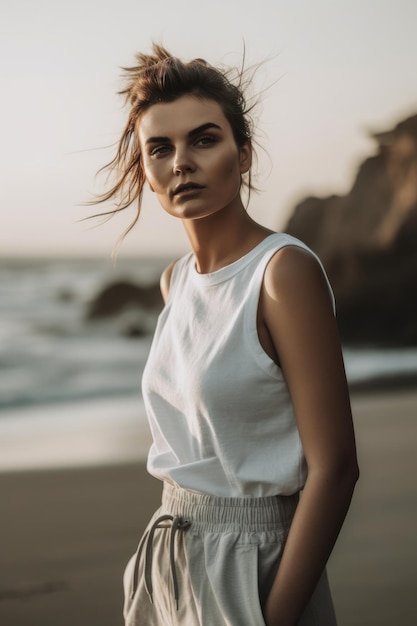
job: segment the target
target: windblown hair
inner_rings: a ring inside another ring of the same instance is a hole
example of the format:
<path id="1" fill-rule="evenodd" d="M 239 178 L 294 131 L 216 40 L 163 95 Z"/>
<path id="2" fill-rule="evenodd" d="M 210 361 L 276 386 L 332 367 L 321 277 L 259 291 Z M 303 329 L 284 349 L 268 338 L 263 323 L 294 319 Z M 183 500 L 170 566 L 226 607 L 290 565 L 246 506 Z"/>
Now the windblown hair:
<path id="1" fill-rule="evenodd" d="M 114 198 L 116 208 L 98 215 L 111 217 L 137 201 L 137 210 L 134 219 L 124 233 L 122 238 L 134 227 L 139 217 L 145 180 L 145 176 L 136 127 L 143 113 L 154 104 L 174 101 L 182 96 L 190 94 L 218 102 L 231 126 L 235 141 L 239 148 L 248 142 L 252 144 L 252 122 L 250 113 L 254 105 L 248 106 L 244 95 L 245 85 L 251 79 L 245 79 L 247 72 L 243 69 L 221 69 L 214 67 L 204 60 L 198 58 L 186 63 L 173 56 L 162 46 L 153 43 L 153 54 L 136 54 L 136 66 L 123 68 L 126 81 L 125 88 L 119 92 L 130 107 L 128 120 L 117 146 L 115 157 L 99 171 L 107 171 L 114 181 L 110 189 L 87 204 L 98 204 Z M 241 180 L 251 191 L 252 187 L 250 170 L 246 180 Z"/>

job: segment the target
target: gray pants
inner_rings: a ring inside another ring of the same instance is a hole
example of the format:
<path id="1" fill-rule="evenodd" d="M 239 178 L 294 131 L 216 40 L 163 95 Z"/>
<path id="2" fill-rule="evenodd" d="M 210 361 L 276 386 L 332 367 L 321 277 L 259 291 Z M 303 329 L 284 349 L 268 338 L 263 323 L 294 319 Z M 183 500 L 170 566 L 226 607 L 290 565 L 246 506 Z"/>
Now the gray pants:
<path id="1" fill-rule="evenodd" d="M 298 502 L 298 495 L 260 498 L 226 498 L 209 496 L 185 490 L 165 483 L 161 506 L 153 516 L 142 538 L 137 551 L 127 565 L 124 576 L 125 605 L 124 603 L 125 626 L 265 626 L 262 610 L 276 574 L 290 525 Z M 326 575 L 324 572 L 298 626 L 336 626 L 336 620 Z"/>

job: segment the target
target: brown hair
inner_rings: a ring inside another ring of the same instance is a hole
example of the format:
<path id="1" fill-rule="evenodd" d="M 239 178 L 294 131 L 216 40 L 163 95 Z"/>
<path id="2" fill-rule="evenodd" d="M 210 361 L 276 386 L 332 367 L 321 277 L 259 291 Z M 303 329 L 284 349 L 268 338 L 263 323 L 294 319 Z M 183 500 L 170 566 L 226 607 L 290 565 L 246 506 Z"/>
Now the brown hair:
<path id="1" fill-rule="evenodd" d="M 140 213 L 145 177 L 137 134 L 135 130 L 138 121 L 143 113 L 153 104 L 173 101 L 184 95 L 190 94 L 218 102 L 230 124 L 237 146 L 240 147 L 247 143 L 252 144 L 252 121 L 249 114 L 254 105 L 248 106 L 244 95 L 245 85 L 250 82 L 250 78 L 245 81 L 244 76 L 248 73 L 243 69 L 221 69 L 214 67 L 202 59 L 198 58 L 186 63 L 173 56 L 162 46 L 153 43 L 153 54 L 148 55 L 141 53 L 136 55 L 137 64 L 132 67 L 123 68 L 126 80 L 125 88 L 119 92 L 130 106 L 128 120 L 117 146 L 115 157 L 98 172 L 106 171 L 116 179 L 109 190 L 87 204 L 96 204 L 115 198 L 116 208 L 98 215 L 111 217 L 126 208 L 137 199 L 137 210 L 134 219 L 124 233 L 123 237 L 132 229 L 138 220 Z M 246 180 L 241 181 L 248 187 L 249 193 L 252 187 L 250 170 Z"/>

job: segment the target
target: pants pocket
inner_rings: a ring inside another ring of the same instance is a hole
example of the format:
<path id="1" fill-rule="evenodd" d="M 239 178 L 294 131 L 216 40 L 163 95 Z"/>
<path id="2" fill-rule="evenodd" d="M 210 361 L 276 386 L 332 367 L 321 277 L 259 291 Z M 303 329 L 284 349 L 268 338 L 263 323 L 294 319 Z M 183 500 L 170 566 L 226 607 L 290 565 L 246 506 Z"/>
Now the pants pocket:
<path id="1" fill-rule="evenodd" d="M 258 544 L 251 544 L 248 546 L 250 554 L 250 563 L 248 563 L 248 578 L 247 582 L 248 588 L 248 601 L 250 604 L 251 610 L 253 613 L 253 623 L 262 626 L 266 626 L 261 601 L 261 587 L 260 572 L 261 568 L 259 548 Z M 248 621 L 248 623 L 252 623 L 252 621 Z"/>
<path id="2" fill-rule="evenodd" d="M 219 612 L 219 617 L 213 624 L 221 624 L 233 626 L 266 626 L 262 611 L 259 590 L 259 560 L 258 545 L 248 543 L 246 544 L 235 544 L 231 547 L 226 545 L 224 550 L 220 549 L 214 556 L 214 561 L 206 563 L 207 572 L 212 592 L 212 601 L 215 605 L 215 610 Z"/>
<path id="3" fill-rule="evenodd" d="M 123 616 L 126 623 L 132 602 L 131 597 L 131 592 L 133 573 L 134 568 L 136 560 L 136 553 L 130 559 L 127 564 L 124 571 L 123 576 L 124 603 L 123 610 Z"/>

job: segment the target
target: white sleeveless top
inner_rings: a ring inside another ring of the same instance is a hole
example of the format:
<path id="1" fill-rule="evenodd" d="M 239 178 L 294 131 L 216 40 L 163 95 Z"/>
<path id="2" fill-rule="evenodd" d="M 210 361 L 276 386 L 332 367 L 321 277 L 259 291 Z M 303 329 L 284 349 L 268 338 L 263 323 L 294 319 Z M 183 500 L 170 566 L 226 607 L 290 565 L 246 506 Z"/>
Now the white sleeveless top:
<path id="1" fill-rule="evenodd" d="M 289 495 L 299 491 L 306 481 L 306 465 L 288 389 L 281 370 L 264 351 L 260 344 L 257 331 L 257 309 L 265 268 L 276 251 L 285 246 L 294 245 L 309 250 L 303 243 L 286 234 L 275 233 L 269 236 L 239 260 L 212 273 L 198 274 L 192 252 L 176 262 L 173 270 L 168 300 L 160 315 L 142 381 L 142 390 L 153 439 L 148 458 L 148 471 L 156 477 L 188 489 L 213 495 L 231 497 L 261 497 L 279 494 Z"/>

